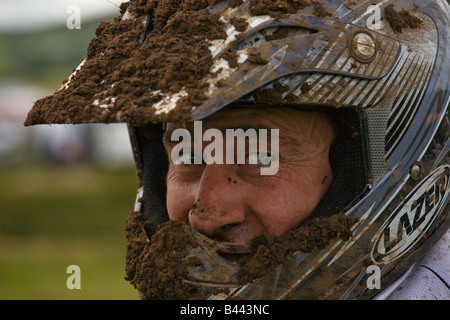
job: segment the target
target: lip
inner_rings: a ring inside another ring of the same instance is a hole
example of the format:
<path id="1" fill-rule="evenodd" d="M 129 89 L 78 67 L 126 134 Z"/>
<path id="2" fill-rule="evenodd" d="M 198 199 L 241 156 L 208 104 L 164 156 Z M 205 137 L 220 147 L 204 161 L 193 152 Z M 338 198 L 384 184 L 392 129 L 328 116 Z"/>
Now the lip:
<path id="1" fill-rule="evenodd" d="M 221 244 L 221 246 L 230 247 L 225 251 L 235 251 L 239 252 L 246 251 L 251 252 L 251 246 L 255 238 L 256 239 L 264 235 L 256 229 L 251 227 L 248 223 L 242 223 L 244 224 L 229 225 L 222 227 L 217 230 L 211 235 L 208 236 L 208 238 Z"/>
<path id="2" fill-rule="evenodd" d="M 210 240 L 220 243 L 220 248 L 228 252 L 235 252 L 239 253 L 245 251 L 251 251 L 250 248 L 252 242 L 255 237 L 249 238 L 246 237 L 244 238 L 239 235 L 229 234 L 222 235 L 209 237 Z"/>

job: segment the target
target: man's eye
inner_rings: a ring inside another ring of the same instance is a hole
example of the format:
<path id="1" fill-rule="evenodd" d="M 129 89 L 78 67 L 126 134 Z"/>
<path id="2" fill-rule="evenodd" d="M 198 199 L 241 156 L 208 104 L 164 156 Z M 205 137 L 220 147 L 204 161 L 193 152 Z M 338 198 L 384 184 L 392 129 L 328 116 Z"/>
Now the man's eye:
<path id="1" fill-rule="evenodd" d="M 266 153 L 250 153 L 248 156 L 248 163 L 250 164 L 254 164 L 265 165 L 269 164 L 274 161 L 276 161 L 276 157 L 274 155 L 270 155 Z"/>
<path id="2" fill-rule="evenodd" d="M 197 154 L 193 152 L 188 152 L 180 155 L 179 159 L 176 159 L 179 161 L 174 161 L 175 164 L 202 164 L 203 162 L 202 156 Z"/>

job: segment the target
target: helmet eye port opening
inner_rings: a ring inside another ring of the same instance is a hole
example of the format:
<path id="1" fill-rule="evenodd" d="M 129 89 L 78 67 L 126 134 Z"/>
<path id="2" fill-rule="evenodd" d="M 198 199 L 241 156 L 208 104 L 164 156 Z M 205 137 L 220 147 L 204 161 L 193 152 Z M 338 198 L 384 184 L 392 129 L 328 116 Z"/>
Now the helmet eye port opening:
<path id="1" fill-rule="evenodd" d="M 317 110 L 322 110 L 332 121 L 334 125 L 336 135 L 335 140 L 331 146 L 329 155 L 330 163 L 333 174 L 333 181 L 328 191 L 311 216 L 311 218 L 319 216 L 328 216 L 339 213 L 345 214 L 359 202 L 371 189 L 368 161 L 368 146 L 364 112 L 356 107 L 344 107 L 338 108 L 322 107 Z"/>

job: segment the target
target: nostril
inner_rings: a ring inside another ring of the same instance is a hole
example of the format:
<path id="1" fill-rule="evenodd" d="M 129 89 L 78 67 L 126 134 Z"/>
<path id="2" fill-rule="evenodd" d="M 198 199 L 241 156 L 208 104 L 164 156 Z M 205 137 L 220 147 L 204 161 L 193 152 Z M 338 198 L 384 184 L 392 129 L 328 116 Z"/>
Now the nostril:
<path id="1" fill-rule="evenodd" d="M 189 225 L 198 231 L 211 238 L 216 238 L 220 241 L 227 241 L 231 234 L 236 233 L 233 227 L 241 224 L 245 221 L 247 213 L 246 208 L 235 191 L 225 190 L 216 190 L 217 185 L 211 185 L 209 183 L 202 185 L 198 191 L 199 195 L 195 197 L 195 202 L 190 204 L 188 216 L 189 220 Z M 233 184 L 232 177 L 226 174 L 221 181 L 228 186 L 228 177 Z M 210 173 L 212 175 L 212 169 L 208 169 Z"/>
<path id="2" fill-rule="evenodd" d="M 228 224 L 224 226 L 223 226 L 218 229 L 218 233 L 225 233 L 230 232 L 231 228 L 236 224 Z"/>
<path id="3" fill-rule="evenodd" d="M 230 242 L 232 243 L 236 241 L 238 236 L 238 232 L 234 229 L 240 225 L 237 223 L 231 223 L 222 226 L 216 229 L 209 237 L 213 240 L 221 242 Z"/>

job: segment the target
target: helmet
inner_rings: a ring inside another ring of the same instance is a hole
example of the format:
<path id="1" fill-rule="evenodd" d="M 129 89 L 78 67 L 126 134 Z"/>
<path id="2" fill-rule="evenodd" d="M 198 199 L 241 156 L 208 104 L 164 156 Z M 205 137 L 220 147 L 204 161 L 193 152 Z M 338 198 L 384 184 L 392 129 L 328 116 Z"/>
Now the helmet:
<path id="1" fill-rule="evenodd" d="M 265 274 L 243 284 L 236 279 L 242 265 L 226 257 L 228 253 L 243 253 L 205 237 L 186 225 L 176 223 L 175 228 L 183 232 L 185 244 L 180 252 L 190 272 L 181 271 L 185 293 L 195 287 L 200 297 L 259 299 L 369 299 L 400 277 L 449 229 L 450 219 L 450 127 L 448 109 L 450 98 L 450 84 L 448 67 L 450 47 L 450 8 L 445 1 L 416 0 L 392 1 L 268 1 L 264 0 L 208 1 L 130 1 L 121 6 L 121 15 L 110 24 L 102 23 L 88 49 L 87 57 L 55 94 L 37 101 L 24 125 L 59 123 L 98 123 L 127 122 L 140 181 L 134 213 L 130 217 L 127 232 L 129 240 L 127 275 L 144 297 L 150 297 L 138 271 L 140 263 L 164 266 L 150 261 L 161 248 L 149 249 L 150 237 L 172 238 L 163 226 L 168 220 L 166 205 L 166 179 L 168 159 L 161 141 L 166 122 L 202 120 L 223 108 L 272 106 L 325 111 L 335 120 L 339 136 L 330 155 L 335 178 L 328 192 L 313 214 L 318 219 L 335 215 L 356 219 L 345 239 L 336 237 L 310 250 L 296 250 L 290 257 Z M 379 270 L 380 286 L 370 286 L 371 270 Z"/>

